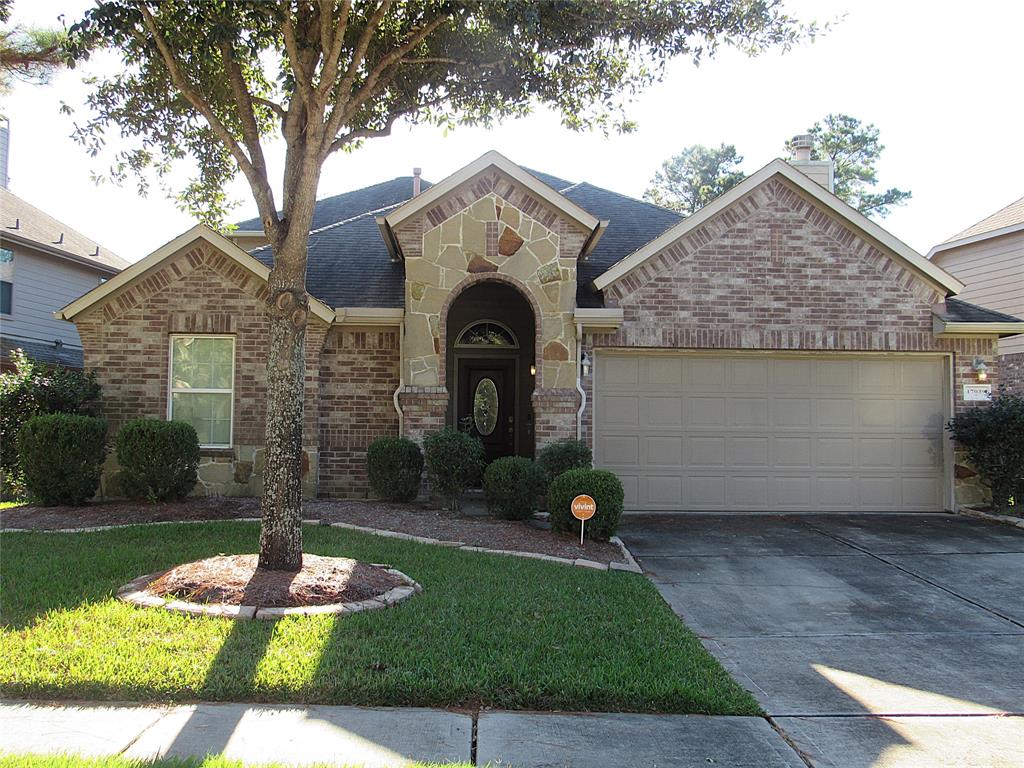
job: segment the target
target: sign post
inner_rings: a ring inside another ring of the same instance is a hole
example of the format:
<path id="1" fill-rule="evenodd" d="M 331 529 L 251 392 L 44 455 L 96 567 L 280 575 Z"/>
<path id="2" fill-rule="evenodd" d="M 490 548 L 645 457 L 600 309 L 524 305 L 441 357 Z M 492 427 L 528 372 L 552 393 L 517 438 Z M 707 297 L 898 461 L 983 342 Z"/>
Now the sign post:
<path id="1" fill-rule="evenodd" d="M 592 497 L 588 495 L 582 494 L 574 498 L 571 504 L 571 512 L 576 519 L 580 520 L 581 524 L 580 544 L 583 546 L 584 540 L 584 530 L 585 522 L 593 517 L 596 512 L 596 503 Z"/>

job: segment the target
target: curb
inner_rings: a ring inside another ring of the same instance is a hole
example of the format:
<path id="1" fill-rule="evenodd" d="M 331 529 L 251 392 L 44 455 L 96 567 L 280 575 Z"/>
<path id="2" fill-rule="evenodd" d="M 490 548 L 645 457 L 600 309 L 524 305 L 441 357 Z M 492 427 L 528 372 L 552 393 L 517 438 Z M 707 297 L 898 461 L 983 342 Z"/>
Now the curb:
<path id="1" fill-rule="evenodd" d="M 400 603 L 423 590 L 422 586 L 407 575 L 395 569 L 373 563 L 403 581 L 403 585 L 366 600 L 310 606 L 264 607 L 249 605 L 230 605 L 222 603 L 198 603 L 161 597 L 148 591 L 148 585 L 168 571 L 159 571 L 139 577 L 119 588 L 115 596 L 122 601 L 144 608 L 161 608 L 168 611 L 196 616 L 206 616 L 247 620 L 275 620 L 290 616 L 330 614 L 334 615 L 349 614 L 390 607 Z"/>
<path id="2" fill-rule="evenodd" d="M 968 507 L 960 507 L 957 513 L 962 516 L 970 518 L 983 520 L 1021 529 L 1024 529 L 1024 518 L 1018 518 L 1005 515 L 1001 515 L 984 512 Z"/>

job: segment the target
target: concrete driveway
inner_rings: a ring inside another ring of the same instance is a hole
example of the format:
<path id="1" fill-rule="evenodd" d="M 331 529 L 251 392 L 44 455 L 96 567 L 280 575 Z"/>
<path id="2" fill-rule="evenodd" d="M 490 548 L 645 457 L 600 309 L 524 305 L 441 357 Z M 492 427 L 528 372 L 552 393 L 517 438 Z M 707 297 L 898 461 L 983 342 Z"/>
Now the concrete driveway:
<path id="1" fill-rule="evenodd" d="M 863 766 L 1024 766 L 1024 531 L 939 513 L 830 515 L 667 515 L 626 517 L 620 534 L 667 601 L 741 683 L 751 690 L 776 726 L 811 765 L 856 768 Z"/>

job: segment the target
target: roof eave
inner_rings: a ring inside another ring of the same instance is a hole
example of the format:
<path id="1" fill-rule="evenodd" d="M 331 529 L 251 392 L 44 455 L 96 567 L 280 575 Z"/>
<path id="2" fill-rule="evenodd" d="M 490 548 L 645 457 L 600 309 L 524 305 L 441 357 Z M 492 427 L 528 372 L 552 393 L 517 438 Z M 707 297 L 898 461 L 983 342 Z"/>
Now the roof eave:
<path id="1" fill-rule="evenodd" d="M 99 262 L 88 257 L 80 256 L 32 239 L 24 237 L 9 231 L 2 231 L 0 235 L 0 242 L 7 239 L 20 246 L 33 249 L 45 254 L 59 258 L 112 275 L 117 274 L 128 267 L 121 268 Z"/>
<path id="2" fill-rule="evenodd" d="M 949 295 L 955 295 L 964 289 L 964 284 L 895 237 L 783 160 L 775 159 L 700 210 L 669 229 L 595 278 L 593 285 L 596 290 L 602 290 L 639 267 L 650 258 L 714 216 L 775 175 L 781 175 L 803 192 L 822 204 L 898 256 L 917 272 Z"/>
<path id="3" fill-rule="evenodd" d="M 1024 334 L 1024 321 L 1010 322 L 970 322 L 950 321 L 936 315 L 933 318 L 933 332 L 936 337 L 971 336 L 987 336 L 1004 337 Z"/>
<path id="4" fill-rule="evenodd" d="M 1024 232 L 1024 222 L 1016 224 L 939 244 L 933 247 L 927 254 L 927 259 L 932 260 L 937 255 L 946 251 L 978 242 L 1020 232 Z"/>

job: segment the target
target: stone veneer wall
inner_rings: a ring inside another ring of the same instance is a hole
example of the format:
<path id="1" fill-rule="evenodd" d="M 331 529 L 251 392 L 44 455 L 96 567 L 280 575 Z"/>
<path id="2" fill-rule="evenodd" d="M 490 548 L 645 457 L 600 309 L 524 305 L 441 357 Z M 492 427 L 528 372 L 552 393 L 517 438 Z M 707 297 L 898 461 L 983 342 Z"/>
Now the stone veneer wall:
<path id="1" fill-rule="evenodd" d="M 605 290 L 606 305 L 622 307 L 625 322 L 615 333 L 585 334 L 584 347 L 592 356 L 596 348 L 745 349 L 823 351 L 944 352 L 953 354 L 955 413 L 977 405 L 962 401 L 962 385 L 976 380 L 971 364 L 977 355 L 990 365 L 991 379 L 996 388 L 1000 379 L 995 340 L 989 337 L 940 339 L 933 335 L 931 306 L 945 297 L 863 237 L 777 179 L 764 184 Z M 970 469 L 957 462 L 955 486 L 958 503 L 975 502 L 980 491 Z M 593 371 L 583 382 L 588 401 L 583 420 L 584 438 L 593 445 Z"/>
<path id="2" fill-rule="evenodd" d="M 205 243 L 192 244 L 162 263 L 159 268 L 75 319 L 83 344 L 85 369 L 95 371 L 102 388 L 101 413 L 108 422 L 111 442 L 123 422 L 136 417 L 167 418 L 169 338 L 171 334 L 230 334 L 236 336 L 233 426 L 233 448 L 204 450 L 195 494 L 258 495 L 262 489 L 261 480 L 266 401 L 265 358 L 269 322 L 264 308 L 268 293 L 264 282 L 229 257 Z M 307 361 L 303 492 L 309 496 L 316 494 L 317 416 L 319 409 L 319 360 L 328 326 L 312 316 L 306 338 Z M 116 458 L 112 453 L 105 466 L 101 495 L 120 495 Z"/>
<path id="3" fill-rule="evenodd" d="M 535 433 L 538 448 L 548 435 L 575 436 L 575 426 L 566 434 L 561 402 L 575 396 L 575 325 L 576 260 L 590 232 L 534 197 L 530 191 L 493 168 L 466 182 L 429 209 L 398 226 L 395 233 L 406 260 L 406 333 L 403 351 L 406 389 L 402 397 L 406 434 L 418 437 L 443 425 L 449 400 L 445 370 L 447 310 L 463 289 L 487 279 L 514 285 L 534 308 L 536 331 L 537 390 L 548 394 L 533 398 L 535 422 L 544 427 Z"/>
<path id="4" fill-rule="evenodd" d="M 399 330 L 391 327 L 336 327 L 327 334 L 322 358 L 320 382 L 319 453 L 319 496 L 365 496 L 368 492 L 365 461 L 366 447 L 378 437 L 398 435 L 398 415 L 393 403 L 393 394 L 399 383 Z"/>

